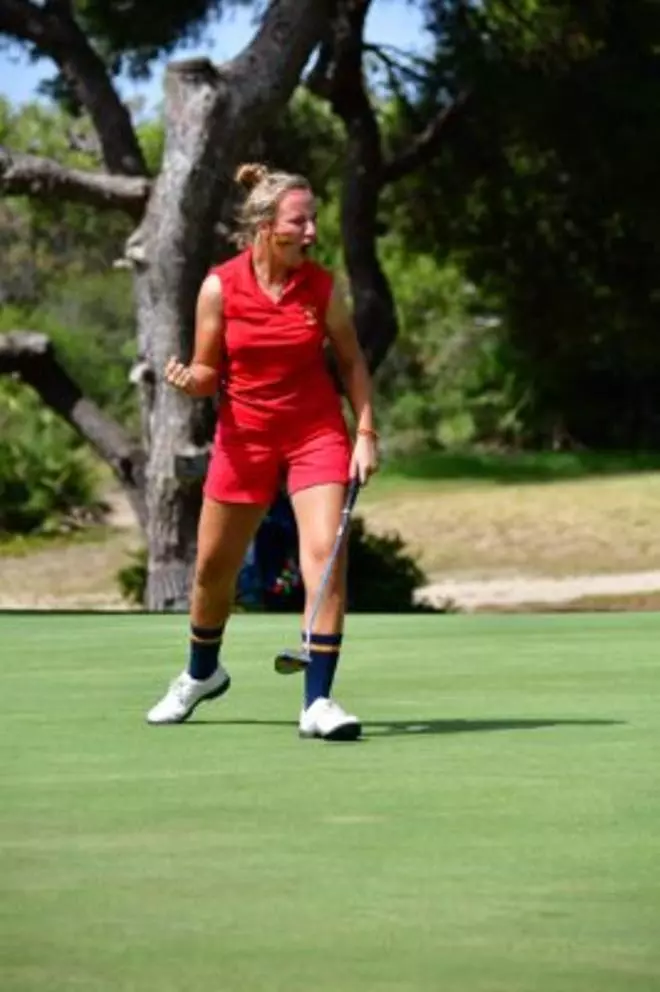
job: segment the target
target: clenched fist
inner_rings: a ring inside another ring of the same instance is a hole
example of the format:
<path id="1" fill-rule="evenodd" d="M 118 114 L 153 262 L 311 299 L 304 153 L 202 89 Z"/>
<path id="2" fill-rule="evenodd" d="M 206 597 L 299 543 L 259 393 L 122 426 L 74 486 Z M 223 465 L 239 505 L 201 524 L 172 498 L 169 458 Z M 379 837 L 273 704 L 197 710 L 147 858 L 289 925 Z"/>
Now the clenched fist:
<path id="1" fill-rule="evenodd" d="M 189 395 L 194 395 L 196 388 L 195 379 L 191 368 L 181 362 L 176 357 L 171 357 L 167 363 L 164 374 L 166 382 L 181 391 Z"/>

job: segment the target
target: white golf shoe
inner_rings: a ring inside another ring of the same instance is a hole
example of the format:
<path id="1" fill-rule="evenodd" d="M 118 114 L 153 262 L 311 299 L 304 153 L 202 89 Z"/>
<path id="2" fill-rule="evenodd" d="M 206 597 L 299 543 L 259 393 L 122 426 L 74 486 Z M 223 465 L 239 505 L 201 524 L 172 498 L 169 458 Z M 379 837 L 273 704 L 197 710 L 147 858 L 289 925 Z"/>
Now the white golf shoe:
<path id="1" fill-rule="evenodd" d="M 147 714 L 147 722 L 154 725 L 177 724 L 186 720 L 200 702 L 220 697 L 230 688 L 231 680 L 227 672 L 220 665 L 211 677 L 204 680 L 193 679 L 186 671 L 182 672 L 170 685 L 165 695 Z"/>
<path id="2" fill-rule="evenodd" d="M 361 724 L 357 717 L 346 713 L 340 705 L 333 700 L 325 697 L 319 697 L 310 706 L 301 712 L 299 724 L 299 735 L 304 738 L 318 738 L 331 741 L 353 741 L 359 738 L 361 734 Z"/>

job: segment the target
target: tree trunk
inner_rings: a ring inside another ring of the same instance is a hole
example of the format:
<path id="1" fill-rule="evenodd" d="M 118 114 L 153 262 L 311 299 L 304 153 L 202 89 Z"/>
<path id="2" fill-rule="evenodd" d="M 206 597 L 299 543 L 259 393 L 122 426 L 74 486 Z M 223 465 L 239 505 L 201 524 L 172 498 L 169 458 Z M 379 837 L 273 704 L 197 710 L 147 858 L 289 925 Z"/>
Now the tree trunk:
<path id="1" fill-rule="evenodd" d="M 468 91 L 461 92 L 457 98 L 438 110 L 421 132 L 412 137 L 394 158 L 386 158 L 383 151 L 379 122 L 366 87 L 363 61 L 364 49 L 364 27 L 372 0 L 339 0 L 330 30 L 308 79 L 309 89 L 328 101 L 345 126 L 346 149 L 341 196 L 341 228 L 346 266 L 350 280 L 357 332 L 370 369 L 375 372 L 396 340 L 398 329 L 396 306 L 388 278 L 380 263 L 378 252 L 379 219 L 378 212 L 382 193 L 386 185 L 401 179 L 433 156 L 446 136 L 447 125 L 455 119 L 470 95 Z"/>
<path id="2" fill-rule="evenodd" d="M 280 0 L 272 4 L 251 46 L 233 62 L 219 68 L 204 59 L 171 64 L 166 79 L 166 145 L 162 170 L 155 184 L 143 222 L 127 244 L 127 256 L 134 265 L 137 312 L 140 382 L 145 450 L 149 452 L 146 469 L 148 561 L 147 608 L 156 611 L 182 611 L 188 609 L 191 573 L 196 551 L 196 529 L 213 422 L 209 402 L 194 402 L 163 383 L 162 372 L 170 354 L 189 360 L 192 348 L 196 297 L 212 258 L 217 222 L 233 194 L 232 172 L 269 116 L 287 101 L 313 48 L 322 35 L 332 4 L 319 0 Z"/>
<path id="3" fill-rule="evenodd" d="M 383 157 L 380 128 L 365 86 L 363 60 L 363 31 L 371 0 L 340 0 L 331 26 L 308 80 L 309 89 L 328 101 L 344 125 L 346 136 L 346 151 L 341 192 L 341 227 L 346 267 L 350 279 L 354 318 L 360 343 L 371 371 L 375 372 L 396 339 L 398 326 L 395 304 L 388 279 L 380 264 L 377 247 L 379 202 L 382 188 Z"/>

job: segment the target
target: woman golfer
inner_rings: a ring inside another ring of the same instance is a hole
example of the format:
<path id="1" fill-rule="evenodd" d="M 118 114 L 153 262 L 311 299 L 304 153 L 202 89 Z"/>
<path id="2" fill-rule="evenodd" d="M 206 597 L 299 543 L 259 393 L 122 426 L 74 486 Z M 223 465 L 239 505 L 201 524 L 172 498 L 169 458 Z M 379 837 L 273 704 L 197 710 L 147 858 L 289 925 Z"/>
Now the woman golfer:
<path id="1" fill-rule="evenodd" d="M 300 564 L 306 592 L 305 618 L 309 613 L 339 525 L 346 486 L 351 477 L 365 482 L 377 467 L 377 438 L 373 423 L 370 376 L 347 307 L 329 272 L 306 257 L 316 238 L 316 206 L 309 182 L 303 177 L 248 163 L 237 170 L 236 179 L 247 191 L 240 215 L 239 242 L 243 250 L 231 260 L 211 270 L 201 286 L 197 303 L 194 357 L 188 366 L 172 357 L 165 371 L 167 382 L 193 397 L 213 396 L 221 385 L 217 429 L 205 484 L 191 603 L 189 665 L 147 715 L 150 724 L 182 723 L 200 702 L 224 695 L 231 679 L 219 659 L 224 629 L 232 607 L 235 581 L 250 542 L 282 484 L 290 495 L 299 534 Z M 362 731 L 357 717 L 346 713 L 330 695 L 341 648 L 345 605 L 345 547 L 340 555 L 314 623 L 305 675 L 305 696 L 298 723 L 301 736 L 337 740 L 356 739 Z M 356 422 L 355 443 L 350 442 L 339 396 L 323 358 L 326 339 L 332 347 Z"/>

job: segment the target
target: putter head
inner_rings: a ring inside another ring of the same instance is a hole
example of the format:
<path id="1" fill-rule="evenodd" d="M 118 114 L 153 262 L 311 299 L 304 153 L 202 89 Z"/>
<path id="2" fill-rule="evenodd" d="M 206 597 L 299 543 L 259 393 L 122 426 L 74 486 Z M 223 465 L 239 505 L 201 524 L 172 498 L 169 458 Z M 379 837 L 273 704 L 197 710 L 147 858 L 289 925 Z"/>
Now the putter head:
<path id="1" fill-rule="evenodd" d="M 285 649 L 276 656 L 274 663 L 275 671 L 283 675 L 294 674 L 303 670 L 309 665 L 311 660 L 308 654 L 303 650 L 289 650 Z"/>

